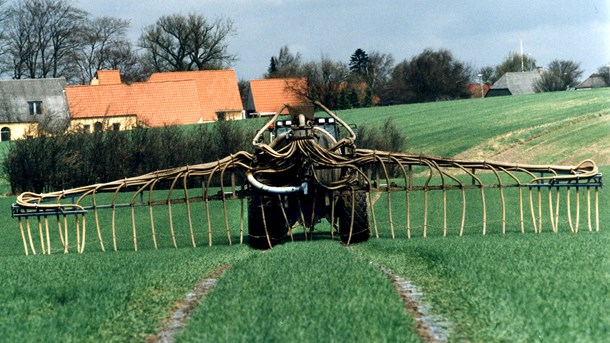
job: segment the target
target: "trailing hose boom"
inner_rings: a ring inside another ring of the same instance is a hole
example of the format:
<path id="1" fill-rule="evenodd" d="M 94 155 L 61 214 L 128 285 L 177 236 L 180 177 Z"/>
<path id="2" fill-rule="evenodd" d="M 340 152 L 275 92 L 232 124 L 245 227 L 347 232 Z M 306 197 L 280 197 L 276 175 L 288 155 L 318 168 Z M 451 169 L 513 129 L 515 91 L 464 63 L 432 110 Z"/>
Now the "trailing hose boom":
<path id="1" fill-rule="evenodd" d="M 141 244 L 157 249 L 169 241 L 169 246 L 212 244 L 216 241 L 247 243 L 254 248 L 265 249 L 298 236 L 308 240 L 323 220 L 328 221 L 328 234 L 346 244 L 365 242 L 371 237 L 403 235 L 410 238 L 414 233 L 426 237 L 431 229 L 445 236 L 454 228 L 455 234 L 463 235 L 472 226 L 480 226 L 482 234 L 489 233 L 489 207 L 499 210 L 498 231 L 504 234 L 512 223 L 518 223 L 518 230 L 540 232 L 548 222 L 552 232 L 558 232 L 562 221 L 571 232 L 578 233 L 581 213 L 581 191 L 585 190 L 587 227 L 589 231 L 599 231 L 599 191 L 603 185 L 603 176 L 593 161 L 586 160 L 574 166 L 538 165 L 457 159 L 414 154 L 363 149 L 355 146 L 356 132 L 333 112 L 317 102 L 307 106 L 284 106 L 253 137 L 253 153 L 241 151 L 214 162 L 163 170 L 120 180 L 42 194 L 27 192 L 20 195 L 12 206 L 12 214 L 17 220 L 25 254 L 50 254 L 52 250 L 84 252 L 87 239 L 87 229 L 93 227 L 99 250 L 106 251 L 107 241 L 112 241 L 112 250 L 118 250 L 128 239 L 136 252 Z M 489 204 L 489 192 L 498 192 L 499 204 Z M 478 217 L 479 223 L 466 225 L 472 216 Z M 288 119 L 279 119 L 286 108 L 289 113 Z M 317 116 L 313 106 L 322 110 Z M 92 224 L 85 219 L 93 215 Z M 183 220 L 176 219 L 178 211 Z"/>

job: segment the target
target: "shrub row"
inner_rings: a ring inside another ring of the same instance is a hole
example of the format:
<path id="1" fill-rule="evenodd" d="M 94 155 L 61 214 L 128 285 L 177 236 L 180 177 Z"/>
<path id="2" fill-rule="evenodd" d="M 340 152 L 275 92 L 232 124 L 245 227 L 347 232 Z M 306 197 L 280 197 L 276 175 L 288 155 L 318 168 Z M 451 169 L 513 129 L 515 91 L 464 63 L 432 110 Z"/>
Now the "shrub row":
<path id="1" fill-rule="evenodd" d="M 72 188 L 95 183 L 106 182 L 158 170 L 213 161 L 240 150 L 250 150 L 253 134 L 251 129 L 228 122 L 219 122 L 214 125 L 199 125 L 192 127 L 138 128 L 130 131 L 68 134 L 56 136 L 46 135 L 12 142 L 2 166 L 6 178 L 10 183 L 12 192 L 16 194 L 26 191 L 39 192 Z"/>
<path id="2" fill-rule="evenodd" d="M 391 118 L 387 118 L 380 127 L 370 127 L 367 125 L 362 125 L 358 127 L 358 135 L 355 143 L 357 147 L 362 148 L 372 149 L 393 152 L 400 152 L 405 150 L 407 142 L 406 138 Z"/>

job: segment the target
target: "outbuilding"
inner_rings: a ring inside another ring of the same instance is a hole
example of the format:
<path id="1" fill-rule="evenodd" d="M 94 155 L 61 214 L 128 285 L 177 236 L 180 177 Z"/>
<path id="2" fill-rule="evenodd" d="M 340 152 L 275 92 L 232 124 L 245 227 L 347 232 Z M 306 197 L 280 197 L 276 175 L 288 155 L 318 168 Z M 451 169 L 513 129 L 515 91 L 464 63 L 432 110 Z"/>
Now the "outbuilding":
<path id="1" fill-rule="evenodd" d="M 23 138 L 30 136 L 36 136 L 40 131 L 53 132 L 60 132 L 66 129 L 69 123 L 69 115 L 67 102 L 64 90 L 66 83 L 65 78 L 50 78 L 46 79 L 24 79 L 0 81 L 0 140 L 5 141 Z"/>

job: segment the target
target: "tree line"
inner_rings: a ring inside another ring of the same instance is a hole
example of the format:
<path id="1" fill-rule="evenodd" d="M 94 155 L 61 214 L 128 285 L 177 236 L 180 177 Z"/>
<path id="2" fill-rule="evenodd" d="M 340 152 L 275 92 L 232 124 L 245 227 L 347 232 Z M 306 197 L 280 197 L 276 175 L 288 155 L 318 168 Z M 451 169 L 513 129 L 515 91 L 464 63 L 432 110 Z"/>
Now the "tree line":
<path id="1" fill-rule="evenodd" d="M 466 98 L 471 96 L 466 87 L 472 83 L 486 83 L 493 84 L 507 72 L 538 72 L 540 77 L 533 86 L 536 92 L 560 91 L 574 88 L 578 84 L 583 73 L 579 63 L 574 61 L 558 59 L 551 61 L 546 68 L 538 65 L 534 56 L 510 52 L 499 65 L 483 67 L 477 70 L 469 64 L 455 58 L 449 50 L 443 49 L 436 50 L 427 49 L 411 58 L 395 63 L 392 55 L 375 51 L 368 53 L 362 49 L 357 49 L 350 57 L 349 62 L 333 61 L 323 55 L 319 61 L 303 62 L 300 54 L 291 52 L 287 46 L 283 46 L 277 55 L 271 57 L 265 78 L 306 77 L 309 81 L 309 96 L 337 109 L 365 107 L 376 105 L 438 101 Z M 602 65 L 594 76 L 599 76 L 610 86 L 610 68 Z"/>
<path id="2" fill-rule="evenodd" d="M 143 81 L 153 72 L 196 70 L 226 68 L 236 59 L 236 55 L 229 53 L 226 38 L 235 33 L 232 21 L 228 19 L 207 20 L 204 16 L 197 14 L 161 16 L 154 24 L 144 29 L 136 44 L 132 43 L 127 36 L 129 21 L 112 17 L 94 17 L 89 13 L 75 6 L 68 0 L 28 0 L 8 2 L 0 0 L 0 73 L 13 79 L 65 77 L 69 84 L 86 84 L 94 77 L 96 70 L 109 69 L 120 70 L 122 77 L 126 82 Z"/>
<path id="3" fill-rule="evenodd" d="M 94 77 L 96 70 L 107 69 L 120 70 L 124 82 L 144 81 L 154 72 L 218 69 L 230 67 L 237 59 L 237 55 L 230 51 L 227 41 L 236 31 L 232 20 L 227 18 L 210 20 L 197 13 L 165 15 L 157 19 L 155 23 L 144 28 L 136 43 L 131 42 L 127 36 L 129 21 L 111 17 L 96 17 L 77 7 L 69 0 L 25 0 L 8 2 L 0 0 L 0 73 L 13 79 L 63 77 L 71 84 L 86 84 Z M 262 76 L 268 78 L 291 77 L 307 77 L 309 88 L 306 95 L 333 108 L 339 109 L 389 104 L 436 101 L 464 98 L 470 96 L 467 90 L 468 84 L 474 82 L 494 82 L 507 72 L 530 71 L 538 69 L 535 59 L 529 55 L 511 53 L 499 64 L 478 69 L 458 59 L 447 49 L 427 49 L 413 57 L 396 62 L 392 54 L 356 49 L 347 61 L 336 61 L 325 55 L 318 60 L 304 61 L 299 53 L 292 52 L 284 45 L 277 55 L 271 56 L 267 72 Z M 541 79 L 536 85 L 536 91 L 551 91 L 564 90 L 575 86 L 582 74 L 579 63 L 567 60 L 553 60 L 541 74 Z M 609 81 L 608 67 L 599 67 L 598 75 Z M 246 93 L 247 81 L 239 81 L 243 98 Z"/>
<path id="4" fill-rule="evenodd" d="M 362 49 L 357 49 L 351 56 L 349 62 L 335 61 L 324 55 L 319 61 L 303 61 L 300 53 L 292 53 L 287 46 L 283 46 L 277 55 L 272 57 L 265 78 L 306 77 L 309 84 L 309 97 L 322 102 L 333 108 L 340 109 L 371 106 L 375 105 L 457 99 L 468 97 L 467 87 L 471 80 L 472 68 L 465 63 L 456 59 L 449 50 L 443 49 L 437 50 L 427 49 L 413 58 L 404 60 L 396 64 L 393 55 L 375 51 L 368 53 Z"/>

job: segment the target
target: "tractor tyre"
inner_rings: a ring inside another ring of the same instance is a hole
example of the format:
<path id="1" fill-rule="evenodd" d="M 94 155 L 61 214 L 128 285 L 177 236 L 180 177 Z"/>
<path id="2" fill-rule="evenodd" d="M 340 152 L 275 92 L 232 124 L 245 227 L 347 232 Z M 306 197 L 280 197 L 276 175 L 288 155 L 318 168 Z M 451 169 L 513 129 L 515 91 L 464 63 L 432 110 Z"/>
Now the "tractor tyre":
<path id="1" fill-rule="evenodd" d="M 341 240 L 344 244 L 350 244 L 368 241 L 370 234 L 370 230 L 368 216 L 368 212 L 367 193 L 364 191 L 357 191 L 355 192 L 346 192 L 341 195 L 339 199 L 338 209 L 339 233 Z M 353 227 L 352 226 L 352 206 L 353 204 Z M 352 202 L 352 194 L 354 197 L 354 201 Z"/>
<path id="2" fill-rule="evenodd" d="M 248 226 L 249 244 L 252 248 L 259 249 L 268 249 L 281 242 L 286 237 L 288 230 L 281 207 L 279 200 L 271 195 L 264 195 L 255 191 L 249 199 L 248 206 Z"/>

